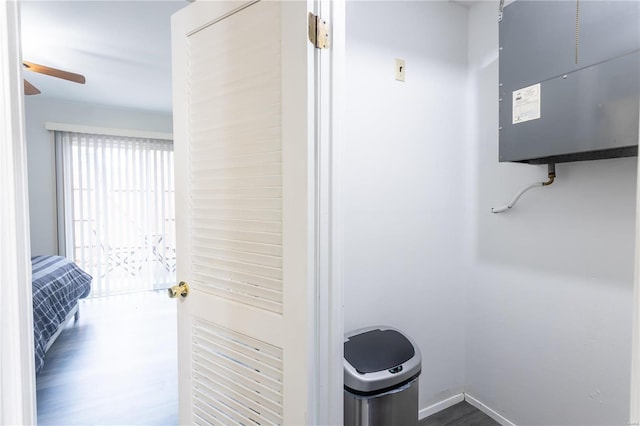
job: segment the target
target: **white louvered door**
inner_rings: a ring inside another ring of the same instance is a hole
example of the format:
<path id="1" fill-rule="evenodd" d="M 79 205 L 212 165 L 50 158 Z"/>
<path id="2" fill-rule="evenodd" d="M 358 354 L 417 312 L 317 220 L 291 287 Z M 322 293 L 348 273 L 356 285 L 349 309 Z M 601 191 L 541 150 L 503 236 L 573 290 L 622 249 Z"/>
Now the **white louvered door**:
<path id="1" fill-rule="evenodd" d="M 190 295 L 178 301 L 180 424 L 242 424 L 247 425 L 306 424 L 309 399 L 308 380 L 311 358 L 309 290 L 312 273 L 313 198 L 309 189 L 313 176 L 313 136 L 309 102 L 313 78 L 308 65 L 314 54 L 306 38 L 307 3 L 302 1 L 208 2 L 196 2 L 173 16 L 174 123 L 176 196 L 177 278 L 190 284 Z"/>

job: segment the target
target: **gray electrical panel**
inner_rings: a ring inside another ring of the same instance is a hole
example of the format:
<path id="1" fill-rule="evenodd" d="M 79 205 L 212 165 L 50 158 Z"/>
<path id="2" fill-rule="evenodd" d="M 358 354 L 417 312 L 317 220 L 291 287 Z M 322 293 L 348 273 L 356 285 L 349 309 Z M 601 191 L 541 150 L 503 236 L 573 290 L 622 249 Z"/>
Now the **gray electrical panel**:
<path id="1" fill-rule="evenodd" d="M 613 1 L 532 1 L 518 0 L 505 7 L 499 27 L 499 127 L 499 161 L 522 162 L 540 164 L 630 156 L 638 154 L 640 81 L 640 1 Z"/>

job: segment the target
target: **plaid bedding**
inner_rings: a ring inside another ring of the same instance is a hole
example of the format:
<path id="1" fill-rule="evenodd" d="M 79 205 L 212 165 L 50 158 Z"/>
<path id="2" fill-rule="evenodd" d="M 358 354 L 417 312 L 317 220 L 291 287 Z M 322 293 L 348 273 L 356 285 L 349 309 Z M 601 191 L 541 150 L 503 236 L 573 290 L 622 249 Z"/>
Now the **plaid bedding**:
<path id="1" fill-rule="evenodd" d="M 32 271 L 34 323 L 35 358 L 36 373 L 38 373 L 44 364 L 45 349 L 49 340 L 53 335 L 80 298 L 84 298 L 89 294 L 92 277 L 67 258 L 56 256 L 34 256 L 32 260 Z"/>

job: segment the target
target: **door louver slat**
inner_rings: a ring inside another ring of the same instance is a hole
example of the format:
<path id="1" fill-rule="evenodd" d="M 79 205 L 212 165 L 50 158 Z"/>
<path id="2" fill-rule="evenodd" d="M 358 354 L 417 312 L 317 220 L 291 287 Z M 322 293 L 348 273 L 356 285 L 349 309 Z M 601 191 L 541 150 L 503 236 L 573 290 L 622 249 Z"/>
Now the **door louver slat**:
<path id="1" fill-rule="evenodd" d="M 272 345 L 265 343 L 231 330 L 200 320 L 194 320 L 192 325 L 193 379 L 193 400 L 195 417 L 204 423 L 235 424 L 282 424 L 282 350 Z"/>

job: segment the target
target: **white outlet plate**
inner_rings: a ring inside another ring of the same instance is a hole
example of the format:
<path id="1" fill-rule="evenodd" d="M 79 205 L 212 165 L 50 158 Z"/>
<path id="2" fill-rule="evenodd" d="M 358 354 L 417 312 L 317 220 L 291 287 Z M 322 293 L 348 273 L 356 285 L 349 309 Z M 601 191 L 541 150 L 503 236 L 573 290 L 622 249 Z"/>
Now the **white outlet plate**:
<path id="1" fill-rule="evenodd" d="M 396 58 L 395 61 L 395 79 L 398 81 L 405 81 L 405 60 Z"/>

